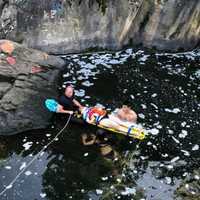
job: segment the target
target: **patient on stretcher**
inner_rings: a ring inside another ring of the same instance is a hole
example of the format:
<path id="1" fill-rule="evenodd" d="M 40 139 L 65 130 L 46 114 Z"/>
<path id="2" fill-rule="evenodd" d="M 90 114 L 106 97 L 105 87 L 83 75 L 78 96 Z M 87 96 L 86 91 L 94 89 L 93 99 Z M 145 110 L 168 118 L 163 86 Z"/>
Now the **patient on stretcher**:
<path id="1" fill-rule="evenodd" d="M 102 108 L 98 107 L 90 107 L 92 108 L 84 107 L 81 111 L 83 118 L 86 122 L 99 125 L 105 127 L 114 129 L 120 131 L 129 133 L 131 130 L 131 128 L 135 123 L 137 119 L 137 116 L 135 112 L 128 107 L 127 106 L 123 106 L 122 108 L 116 110 L 115 112 L 108 114 L 106 110 Z"/>

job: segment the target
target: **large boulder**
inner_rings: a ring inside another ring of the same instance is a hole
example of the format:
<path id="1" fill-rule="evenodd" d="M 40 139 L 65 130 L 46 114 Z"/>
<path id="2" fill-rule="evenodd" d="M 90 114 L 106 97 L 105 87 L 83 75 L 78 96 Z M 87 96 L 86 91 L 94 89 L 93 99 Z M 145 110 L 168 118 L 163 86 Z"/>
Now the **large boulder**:
<path id="1" fill-rule="evenodd" d="M 44 128 L 48 125 L 51 115 L 44 107 L 44 98 L 51 97 L 55 98 L 58 94 L 58 90 L 56 86 L 61 68 L 65 65 L 65 61 L 58 57 L 49 55 L 43 52 L 36 50 L 27 48 L 19 44 L 6 40 L 0 40 L 0 135 L 10 135 L 29 130 Z"/>
<path id="2" fill-rule="evenodd" d="M 180 48 L 188 49 L 198 47 L 200 40 L 200 1 L 176 0 L 100 0 L 32 0 L 0 0 L 0 38 L 7 38 L 25 44 L 30 47 L 42 50 L 47 52 L 64 54 L 67 53 L 79 52 L 89 48 L 95 48 L 93 47 L 112 49 L 118 49 L 128 44 L 141 45 L 149 47 L 157 47 L 158 49 L 177 50 Z"/>

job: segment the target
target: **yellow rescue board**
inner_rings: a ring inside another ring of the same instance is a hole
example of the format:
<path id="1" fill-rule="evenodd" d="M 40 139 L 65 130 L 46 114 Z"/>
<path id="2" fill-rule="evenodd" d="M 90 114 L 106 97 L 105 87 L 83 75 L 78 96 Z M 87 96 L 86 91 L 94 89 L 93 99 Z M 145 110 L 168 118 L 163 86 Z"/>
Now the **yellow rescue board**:
<path id="1" fill-rule="evenodd" d="M 145 139 L 146 134 L 145 133 L 143 129 L 138 127 L 133 127 L 130 132 L 129 134 L 126 132 L 121 131 L 111 128 L 109 128 L 105 126 L 99 125 L 94 124 L 96 123 L 88 123 L 87 121 L 88 124 L 93 125 L 106 130 L 116 133 L 122 134 L 126 136 L 132 137 L 132 138 L 141 140 Z M 82 115 L 78 114 L 79 115 L 75 115 L 75 117 L 80 118 L 82 118 Z"/>

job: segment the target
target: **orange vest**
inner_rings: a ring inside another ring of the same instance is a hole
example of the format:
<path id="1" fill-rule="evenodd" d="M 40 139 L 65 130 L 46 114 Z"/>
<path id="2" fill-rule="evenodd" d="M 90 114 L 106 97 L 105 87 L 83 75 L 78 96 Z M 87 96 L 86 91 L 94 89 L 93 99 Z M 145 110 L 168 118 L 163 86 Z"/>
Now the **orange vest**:
<path id="1" fill-rule="evenodd" d="M 91 119 L 93 115 L 93 114 L 97 114 L 99 116 L 105 116 L 106 114 L 106 110 L 101 109 L 96 107 L 92 107 L 94 108 L 91 108 L 88 114 L 89 119 Z"/>

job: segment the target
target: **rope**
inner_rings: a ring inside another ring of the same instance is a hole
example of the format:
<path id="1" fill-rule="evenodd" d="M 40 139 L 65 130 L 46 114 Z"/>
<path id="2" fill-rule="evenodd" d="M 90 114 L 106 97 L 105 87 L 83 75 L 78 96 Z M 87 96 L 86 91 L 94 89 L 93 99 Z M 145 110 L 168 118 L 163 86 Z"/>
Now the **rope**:
<path id="1" fill-rule="evenodd" d="M 22 169 L 10 183 L 10 184 L 6 186 L 2 192 L 1 191 L 0 196 L 2 196 L 8 189 L 12 188 L 12 186 L 24 171 L 33 163 L 46 148 L 53 143 L 64 130 L 68 125 L 70 121 L 71 117 L 71 114 L 70 114 L 67 121 L 65 125 L 56 135 L 52 140 L 39 151 L 27 165 L 26 167 Z"/>

